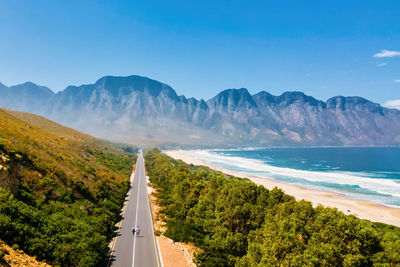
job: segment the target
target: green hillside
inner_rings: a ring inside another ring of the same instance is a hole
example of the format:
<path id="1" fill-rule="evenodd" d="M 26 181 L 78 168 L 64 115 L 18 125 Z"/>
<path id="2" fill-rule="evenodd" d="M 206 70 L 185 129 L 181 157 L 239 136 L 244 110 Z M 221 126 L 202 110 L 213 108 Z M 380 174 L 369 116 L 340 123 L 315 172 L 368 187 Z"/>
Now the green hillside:
<path id="1" fill-rule="evenodd" d="M 202 166 L 189 165 L 179 160 L 174 160 L 156 149 L 145 152 L 146 166 L 151 182 L 158 188 L 157 197 L 162 208 L 161 213 L 167 225 L 166 236 L 176 241 L 191 242 L 204 251 L 196 256 L 199 266 L 240 266 L 244 267 L 261 266 L 400 266 L 400 228 L 360 219 L 352 215 L 346 215 L 336 209 L 319 206 L 315 208 L 308 201 L 296 201 L 294 197 L 285 194 L 279 189 L 268 190 L 245 179 L 235 178 Z"/>
<path id="2" fill-rule="evenodd" d="M 92 266 L 97 264 L 105 254 L 107 243 L 110 238 L 129 185 L 129 178 L 136 156 L 108 143 L 55 123 L 37 115 L 0 109 L 0 238 L 9 244 L 22 249 L 26 252 L 55 265 L 82 266 Z"/>

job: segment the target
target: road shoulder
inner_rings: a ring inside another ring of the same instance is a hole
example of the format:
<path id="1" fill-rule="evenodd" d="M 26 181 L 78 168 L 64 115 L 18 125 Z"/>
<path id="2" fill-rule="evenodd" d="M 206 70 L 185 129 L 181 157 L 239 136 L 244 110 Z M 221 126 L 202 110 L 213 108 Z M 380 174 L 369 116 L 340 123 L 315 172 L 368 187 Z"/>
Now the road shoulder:
<path id="1" fill-rule="evenodd" d="M 161 254 L 162 259 L 165 267 L 195 267 L 196 265 L 194 262 L 194 254 L 197 249 L 194 246 L 180 242 L 176 242 L 162 235 L 165 230 L 165 224 L 159 216 L 159 212 L 160 208 L 157 203 L 157 199 L 154 194 L 155 188 L 150 184 L 148 184 L 148 190 L 155 230 L 157 234 L 157 239 L 159 246 Z"/>

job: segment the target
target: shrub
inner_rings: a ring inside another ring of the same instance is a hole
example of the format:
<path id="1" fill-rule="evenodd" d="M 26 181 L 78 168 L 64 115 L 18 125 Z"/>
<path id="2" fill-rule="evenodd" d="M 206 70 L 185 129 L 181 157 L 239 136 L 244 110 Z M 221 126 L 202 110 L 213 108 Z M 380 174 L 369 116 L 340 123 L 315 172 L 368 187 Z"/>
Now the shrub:
<path id="1" fill-rule="evenodd" d="M 0 260 L 4 259 L 4 256 L 9 254 L 8 250 L 4 248 L 0 249 Z"/>
<path id="2" fill-rule="evenodd" d="M 160 236 L 161 234 L 162 233 L 158 230 L 155 230 L 154 233 L 155 236 Z"/>

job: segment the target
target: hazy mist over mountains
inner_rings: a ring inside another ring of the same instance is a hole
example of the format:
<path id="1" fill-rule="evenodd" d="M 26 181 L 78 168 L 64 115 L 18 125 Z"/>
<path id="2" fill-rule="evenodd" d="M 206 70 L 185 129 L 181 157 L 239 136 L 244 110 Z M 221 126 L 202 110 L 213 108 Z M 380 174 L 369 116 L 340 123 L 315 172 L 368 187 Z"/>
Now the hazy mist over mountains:
<path id="1" fill-rule="evenodd" d="M 388 109 L 360 97 L 347 97 L 339 96 L 333 97 L 324 102 L 300 92 L 286 92 L 279 96 L 275 96 L 263 91 L 252 96 L 245 88 L 224 90 L 207 101 L 179 96 L 170 86 L 148 78 L 134 75 L 126 77 L 104 76 L 93 84 L 77 86 L 69 86 L 61 92 L 55 93 L 47 87 L 36 85 L 30 82 L 9 87 L 0 83 L 0 106 L 11 109 L 35 113 L 95 136 L 115 141 L 139 144 L 172 144 L 214 146 L 290 146 L 329 145 L 367 146 L 378 145 L 400 145 L 400 110 Z"/>

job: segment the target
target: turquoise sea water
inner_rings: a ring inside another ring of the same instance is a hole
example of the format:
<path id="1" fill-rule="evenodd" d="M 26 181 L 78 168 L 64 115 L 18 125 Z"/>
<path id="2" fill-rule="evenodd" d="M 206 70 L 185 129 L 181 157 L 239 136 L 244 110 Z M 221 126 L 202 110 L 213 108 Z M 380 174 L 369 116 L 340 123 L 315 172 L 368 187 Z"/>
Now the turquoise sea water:
<path id="1" fill-rule="evenodd" d="M 350 198 L 370 201 L 400 208 L 400 147 L 385 147 L 371 148 L 280 148 L 233 150 L 194 150 L 185 152 L 193 156 L 205 160 L 214 165 L 227 169 L 251 175 L 276 179 L 283 182 L 300 185 L 315 189 L 341 193 Z"/>

